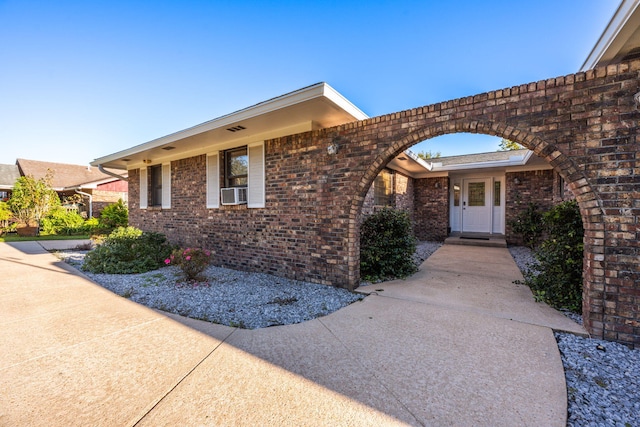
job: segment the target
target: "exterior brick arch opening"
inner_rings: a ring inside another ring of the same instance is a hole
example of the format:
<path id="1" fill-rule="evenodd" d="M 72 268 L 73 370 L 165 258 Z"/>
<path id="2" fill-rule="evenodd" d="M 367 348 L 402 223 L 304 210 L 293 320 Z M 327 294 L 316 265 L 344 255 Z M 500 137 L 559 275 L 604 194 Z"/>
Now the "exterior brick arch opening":
<path id="1" fill-rule="evenodd" d="M 343 141 L 338 159 L 344 162 L 338 173 L 327 177 L 332 188 L 340 188 L 332 199 L 334 205 L 326 210 L 339 218 L 332 223 L 343 230 L 344 243 L 340 252 L 343 258 L 331 270 L 342 276 L 337 283 L 352 288 L 359 283 L 359 260 L 358 219 L 366 193 L 376 175 L 395 156 L 416 143 L 445 134 L 466 132 L 499 136 L 522 144 L 547 162 L 565 181 L 579 204 L 584 226 L 583 317 L 585 327 L 594 336 L 638 346 L 640 342 L 640 194 L 639 132 L 640 108 L 634 103 L 634 95 L 640 91 L 640 59 L 579 73 L 444 102 L 373 118 L 320 132 L 313 140 L 325 146 L 337 138 Z M 334 238 L 336 227 L 324 235 Z M 348 212 L 347 219 L 338 216 Z"/>
<path id="2" fill-rule="evenodd" d="M 358 194 L 354 197 L 350 211 L 350 223 L 349 236 L 353 236 L 353 243 L 349 246 L 354 251 L 350 256 L 350 266 L 358 271 L 353 275 L 358 281 L 360 277 L 359 268 L 360 259 L 359 236 L 359 223 L 365 197 L 373 181 L 381 170 L 398 155 L 418 143 L 450 133 L 480 133 L 503 138 L 516 142 L 532 151 L 551 165 L 565 181 L 579 205 L 585 232 L 583 266 L 583 316 L 587 326 L 589 321 L 589 310 L 594 305 L 592 288 L 597 288 L 600 282 L 590 274 L 590 267 L 595 262 L 604 261 L 604 239 L 590 236 L 601 236 L 602 211 L 597 196 L 585 177 L 574 164 L 572 160 L 553 145 L 546 142 L 528 131 L 493 123 L 476 121 L 469 122 L 462 120 L 427 127 L 415 130 L 387 148 L 378 155 L 363 176 L 358 186 Z"/>

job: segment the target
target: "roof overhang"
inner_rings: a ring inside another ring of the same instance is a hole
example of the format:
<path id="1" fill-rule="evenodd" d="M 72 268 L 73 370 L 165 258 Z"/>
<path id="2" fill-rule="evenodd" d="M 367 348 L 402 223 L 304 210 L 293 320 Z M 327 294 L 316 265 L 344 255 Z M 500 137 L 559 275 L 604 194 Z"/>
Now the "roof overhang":
<path id="1" fill-rule="evenodd" d="M 268 100 L 244 109 L 116 153 L 96 159 L 90 165 L 118 169 L 134 169 L 150 164 L 158 164 L 176 159 L 194 156 L 249 143 L 338 125 L 368 118 L 368 116 L 326 83 L 320 83 Z"/>
<path id="2" fill-rule="evenodd" d="M 618 8 L 602 34 L 585 61 L 580 70 L 585 71 L 593 68 L 623 61 L 630 53 L 639 53 L 640 43 L 640 0 L 622 0 Z"/>
<path id="3" fill-rule="evenodd" d="M 533 155 L 533 151 L 528 150 L 522 154 L 509 156 L 509 158 L 504 160 L 500 160 L 477 162 L 454 164 L 442 165 L 444 163 L 435 161 L 431 163 L 431 170 L 435 172 L 468 170 L 477 169 L 500 168 L 504 168 L 518 166 L 523 166 L 527 164 Z"/>

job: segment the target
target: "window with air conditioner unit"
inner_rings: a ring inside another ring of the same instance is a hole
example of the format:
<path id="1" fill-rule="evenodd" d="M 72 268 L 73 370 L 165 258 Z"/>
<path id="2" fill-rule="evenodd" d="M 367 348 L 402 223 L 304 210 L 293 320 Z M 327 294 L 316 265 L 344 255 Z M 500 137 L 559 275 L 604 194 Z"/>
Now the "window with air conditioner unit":
<path id="1" fill-rule="evenodd" d="M 218 151 L 207 154 L 207 195 L 206 200 L 208 209 L 216 209 L 223 205 L 235 205 L 246 204 L 247 208 L 265 208 L 265 167 L 264 142 L 261 141 L 223 151 Z"/>
<path id="2" fill-rule="evenodd" d="M 225 188 L 221 189 L 221 201 L 222 205 L 230 205 L 247 204 L 247 187 L 235 187 L 233 188 Z"/>

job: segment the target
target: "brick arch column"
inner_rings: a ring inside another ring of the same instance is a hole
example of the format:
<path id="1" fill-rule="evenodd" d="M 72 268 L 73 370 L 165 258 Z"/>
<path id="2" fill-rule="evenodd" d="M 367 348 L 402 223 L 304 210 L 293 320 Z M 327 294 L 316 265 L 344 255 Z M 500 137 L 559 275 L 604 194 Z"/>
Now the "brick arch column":
<path id="1" fill-rule="evenodd" d="M 597 315 L 601 312 L 602 294 L 604 287 L 604 274 L 594 274 L 594 268 L 604 271 L 604 237 L 602 205 L 596 193 L 583 173 L 577 168 L 572 159 L 554 145 L 537 136 L 528 130 L 489 121 L 463 119 L 435 124 L 414 130 L 379 152 L 361 178 L 357 186 L 357 194 L 353 197 L 349 213 L 349 276 L 352 281 L 349 286 L 356 287 L 359 279 L 359 218 L 366 194 L 376 176 L 384 166 L 399 154 L 417 143 L 450 133 L 473 133 L 488 134 L 517 142 L 547 161 L 562 176 L 578 202 L 585 232 L 583 266 L 583 318 L 585 327 L 603 337 L 602 328 L 594 327 L 600 325 L 593 319 L 592 312 Z"/>

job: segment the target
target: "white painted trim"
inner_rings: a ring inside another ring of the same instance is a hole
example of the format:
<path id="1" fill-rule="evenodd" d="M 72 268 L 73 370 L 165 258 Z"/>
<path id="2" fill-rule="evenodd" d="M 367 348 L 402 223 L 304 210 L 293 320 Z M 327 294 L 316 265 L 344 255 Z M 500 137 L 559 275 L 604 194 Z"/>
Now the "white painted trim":
<path id="1" fill-rule="evenodd" d="M 622 0 L 618 8 L 609 22 L 607 26 L 594 46 L 579 71 L 584 71 L 592 69 L 600 65 L 605 65 L 617 55 L 629 38 L 637 28 L 637 24 L 631 25 L 627 25 L 638 8 L 640 2 L 637 0 Z M 600 63 L 605 61 L 605 64 Z"/>
<path id="2" fill-rule="evenodd" d="M 206 207 L 209 209 L 216 209 L 220 207 L 220 167 L 219 152 L 211 153 L 206 155 Z"/>
<path id="3" fill-rule="evenodd" d="M 161 205 L 162 209 L 171 209 L 171 167 L 170 163 L 164 163 L 161 168 L 162 176 L 162 201 Z"/>
<path id="4" fill-rule="evenodd" d="M 518 166 L 526 165 L 533 154 L 529 149 L 527 152 L 521 155 L 512 155 L 506 160 L 500 160 L 468 163 L 458 164 L 444 165 L 440 162 L 431 162 L 431 170 L 436 171 L 447 171 L 464 170 L 488 168 Z"/>
<path id="5" fill-rule="evenodd" d="M 148 205 L 148 171 L 146 167 L 140 168 L 139 179 L 139 205 L 140 209 L 147 209 Z"/>
<path id="6" fill-rule="evenodd" d="M 264 142 L 260 142 L 247 145 L 248 168 L 247 208 L 264 208 L 266 204 L 265 185 L 266 176 L 265 175 L 265 151 Z"/>

